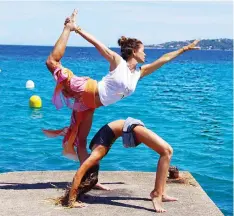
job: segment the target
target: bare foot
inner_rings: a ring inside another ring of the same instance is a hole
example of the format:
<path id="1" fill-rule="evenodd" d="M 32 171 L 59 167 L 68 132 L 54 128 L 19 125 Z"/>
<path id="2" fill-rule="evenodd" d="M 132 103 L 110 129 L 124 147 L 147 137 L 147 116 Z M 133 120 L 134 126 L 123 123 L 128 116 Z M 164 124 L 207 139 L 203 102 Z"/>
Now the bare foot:
<path id="1" fill-rule="evenodd" d="M 167 195 L 163 195 L 162 198 L 162 202 L 167 202 L 178 201 L 178 198 L 172 197 Z"/>
<path id="2" fill-rule="evenodd" d="M 88 205 L 80 201 L 76 201 L 74 202 L 73 202 L 69 204 L 69 208 L 82 208 L 87 206 Z"/>
<path id="3" fill-rule="evenodd" d="M 68 19 L 67 17 L 64 24 L 65 26 L 70 28 L 70 31 L 75 31 L 76 27 L 77 27 L 76 22 L 76 18 L 78 11 L 75 9 L 72 14 Z"/>
<path id="4" fill-rule="evenodd" d="M 67 147 L 69 146 L 65 146 L 63 151 L 63 155 L 68 158 L 72 160 L 78 161 L 78 157 L 74 149 L 74 147 L 70 148 Z"/>
<path id="5" fill-rule="evenodd" d="M 112 190 L 108 187 L 103 185 L 104 184 L 98 183 L 94 186 L 94 189 L 104 190 L 108 191 Z"/>
<path id="6" fill-rule="evenodd" d="M 152 194 L 150 194 L 154 208 L 157 213 L 162 213 L 167 211 L 162 207 L 162 197 L 160 196 L 155 196 L 153 192 L 150 193 Z"/>

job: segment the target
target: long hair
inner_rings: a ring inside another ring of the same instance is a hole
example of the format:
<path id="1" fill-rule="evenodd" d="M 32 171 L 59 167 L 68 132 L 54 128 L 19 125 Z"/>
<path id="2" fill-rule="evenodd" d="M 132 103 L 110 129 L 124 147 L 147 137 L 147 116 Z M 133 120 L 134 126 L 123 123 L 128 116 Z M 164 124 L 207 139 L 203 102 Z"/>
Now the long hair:
<path id="1" fill-rule="evenodd" d="M 92 167 L 86 172 L 81 181 L 81 183 L 78 188 L 77 195 L 77 201 L 79 201 L 79 196 L 88 192 L 97 184 L 98 180 L 99 164 L 98 164 Z M 67 186 L 67 187 L 63 196 L 53 199 L 53 200 L 55 203 L 55 205 L 69 206 L 69 195 L 71 187 L 71 185 Z"/>

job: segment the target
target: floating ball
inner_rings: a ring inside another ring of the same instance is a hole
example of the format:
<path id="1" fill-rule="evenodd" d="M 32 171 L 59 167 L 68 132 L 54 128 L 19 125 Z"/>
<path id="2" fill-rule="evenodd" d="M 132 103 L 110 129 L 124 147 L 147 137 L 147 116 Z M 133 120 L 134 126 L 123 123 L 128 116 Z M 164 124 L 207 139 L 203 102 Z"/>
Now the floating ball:
<path id="1" fill-rule="evenodd" d="M 32 80 L 28 80 L 26 83 L 26 88 L 29 89 L 33 89 L 35 86 L 34 82 Z"/>
<path id="2" fill-rule="evenodd" d="M 40 97 L 36 95 L 32 95 L 34 96 L 31 96 L 29 102 L 29 106 L 32 108 L 41 108 L 42 106 L 42 101 Z"/>

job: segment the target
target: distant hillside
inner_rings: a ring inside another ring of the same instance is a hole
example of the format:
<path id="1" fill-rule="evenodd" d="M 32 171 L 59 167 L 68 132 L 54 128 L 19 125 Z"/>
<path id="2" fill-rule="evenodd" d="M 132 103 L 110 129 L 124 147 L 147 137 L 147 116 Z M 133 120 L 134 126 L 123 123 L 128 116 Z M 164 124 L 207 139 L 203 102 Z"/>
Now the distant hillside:
<path id="1" fill-rule="evenodd" d="M 199 44 L 199 48 L 200 46 L 202 50 L 233 50 L 233 39 L 230 39 L 223 38 L 219 39 L 205 39 L 200 41 Z M 192 42 L 194 40 L 188 40 L 186 41 L 173 41 L 155 45 L 155 44 L 151 45 L 147 45 L 145 46 L 149 48 L 162 49 L 177 49 L 186 45 Z"/>

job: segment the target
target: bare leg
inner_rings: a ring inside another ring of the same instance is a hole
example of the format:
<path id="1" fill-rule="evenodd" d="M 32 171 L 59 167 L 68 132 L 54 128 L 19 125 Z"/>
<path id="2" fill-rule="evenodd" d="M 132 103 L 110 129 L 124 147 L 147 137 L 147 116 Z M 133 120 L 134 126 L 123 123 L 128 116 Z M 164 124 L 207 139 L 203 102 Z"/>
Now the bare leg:
<path id="1" fill-rule="evenodd" d="M 94 111 L 94 109 L 92 109 L 84 111 L 86 117 L 83 120 L 80 124 L 79 126 L 78 135 L 78 140 L 77 153 L 79 160 L 81 164 L 87 159 L 89 155 L 88 154 L 86 146 L 87 146 L 87 137 L 90 131 L 92 124 L 93 117 Z"/>
<path id="2" fill-rule="evenodd" d="M 77 192 L 78 188 L 83 177 L 87 170 L 99 162 L 106 154 L 108 150 L 108 149 L 103 146 L 99 145 L 93 150 L 91 154 L 82 164 L 76 173 L 73 179 L 72 187 L 71 187 L 69 195 L 69 206 L 72 207 L 80 207 L 80 203 L 78 203 L 76 202 Z"/>
<path id="3" fill-rule="evenodd" d="M 63 56 L 65 52 L 66 47 L 70 34 L 70 32 L 75 30 L 76 26 L 75 20 L 76 18 L 77 12 L 75 9 L 70 18 L 70 22 L 66 24 L 61 35 L 56 43 L 52 52 L 48 58 L 46 64 L 49 70 L 53 73 L 56 67 L 62 66 L 60 64 L 60 61 Z"/>
<path id="4" fill-rule="evenodd" d="M 150 193 L 154 208 L 155 208 L 156 212 L 164 212 L 166 211 L 162 206 L 163 197 L 164 193 L 164 189 L 166 184 L 167 174 L 171 157 L 173 151 L 170 145 L 167 143 L 161 138 L 156 134 L 146 128 L 145 128 L 141 126 L 138 126 L 134 128 L 134 130 L 135 134 L 138 141 L 143 143 L 161 155 L 158 162 L 157 171 L 154 190 Z M 167 194 L 166 197 L 164 198 L 168 198 Z"/>
<path id="5" fill-rule="evenodd" d="M 85 118 L 80 125 L 78 135 L 78 139 L 79 143 L 77 147 L 77 154 L 81 164 L 85 161 L 88 156 L 87 147 L 87 137 L 90 131 L 92 124 L 92 122 L 94 110 L 86 110 L 88 111 L 84 111 L 87 113 Z M 97 183 L 95 187 L 95 188 L 103 190 L 110 190 L 110 188 L 99 183 Z"/>
<path id="6" fill-rule="evenodd" d="M 75 110 L 73 110 L 71 115 L 71 119 L 69 128 L 67 133 L 64 138 L 63 142 L 64 146 L 63 144 L 64 149 L 63 150 L 63 154 L 67 157 L 71 159 L 78 160 L 78 155 L 76 152 L 74 147 L 79 143 L 79 139 L 78 135 L 80 126 L 82 122 L 86 119 L 87 112 L 86 111 L 82 112 L 79 112 Z M 89 156 L 87 155 L 85 159 L 84 160 Z"/>

